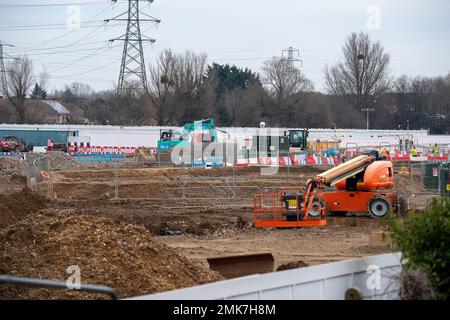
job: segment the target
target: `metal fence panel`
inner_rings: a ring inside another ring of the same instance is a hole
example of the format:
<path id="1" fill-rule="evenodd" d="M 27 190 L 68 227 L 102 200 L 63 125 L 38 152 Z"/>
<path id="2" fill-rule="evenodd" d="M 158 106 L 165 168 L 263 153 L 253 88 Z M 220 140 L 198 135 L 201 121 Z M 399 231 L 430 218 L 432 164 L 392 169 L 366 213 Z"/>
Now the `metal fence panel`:
<path id="1" fill-rule="evenodd" d="M 36 158 L 32 159 L 27 159 L 26 156 L 23 162 L 23 166 L 27 179 L 27 185 L 31 190 L 35 191 L 39 183 L 46 181 L 50 177 L 46 178 L 45 173 L 50 175 L 48 162 L 45 154 L 39 154 Z"/>

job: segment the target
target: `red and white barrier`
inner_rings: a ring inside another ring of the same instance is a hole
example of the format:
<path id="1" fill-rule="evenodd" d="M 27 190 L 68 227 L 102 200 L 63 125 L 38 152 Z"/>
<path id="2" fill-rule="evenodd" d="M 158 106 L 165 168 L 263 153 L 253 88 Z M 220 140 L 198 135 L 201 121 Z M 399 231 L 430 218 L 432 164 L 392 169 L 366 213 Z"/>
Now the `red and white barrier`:
<path id="1" fill-rule="evenodd" d="M 69 146 L 68 149 L 68 153 L 71 154 L 79 153 L 86 154 L 105 154 L 109 153 L 114 154 L 135 154 L 137 148 L 133 147 L 129 147 L 107 146 L 85 146 L 81 147 Z M 151 150 L 154 151 L 156 150 Z"/>
<path id="2" fill-rule="evenodd" d="M 338 165 L 342 162 L 340 156 L 325 156 L 318 154 L 309 154 L 302 153 L 300 154 L 292 154 L 288 156 L 268 157 L 257 157 L 246 159 L 238 159 L 234 166 L 250 166 L 254 165 L 267 166 L 294 166 L 315 165 L 334 166 Z M 84 154 L 88 155 L 93 154 L 135 154 L 137 149 L 136 147 L 102 146 L 86 146 L 82 147 L 68 146 L 68 153 L 72 155 L 79 154 Z M 418 151 L 417 156 L 411 156 L 407 153 L 403 153 L 398 150 L 390 152 L 386 160 L 394 161 L 449 161 L 449 153 L 445 153 L 438 156 L 427 155 Z M 349 159 L 363 153 L 359 150 L 346 150 L 344 153 L 344 158 Z M 147 148 L 150 153 L 157 154 L 157 148 Z"/>
<path id="3" fill-rule="evenodd" d="M 429 156 L 428 155 L 427 160 L 434 161 L 448 161 L 449 159 L 449 154 L 447 153 L 448 154 L 443 154 L 439 156 Z"/>
<path id="4" fill-rule="evenodd" d="M 286 166 L 291 165 L 290 160 L 290 158 L 285 156 L 280 156 L 278 162 L 280 166 Z"/>
<path id="5" fill-rule="evenodd" d="M 247 159 L 238 159 L 236 163 L 235 162 L 234 166 L 249 166 L 249 160 Z"/>
<path id="6" fill-rule="evenodd" d="M 271 162 L 271 158 L 269 157 L 258 157 L 258 164 L 263 165 L 269 165 L 273 164 Z"/>
<path id="7" fill-rule="evenodd" d="M 304 154 L 294 154 L 296 155 L 273 157 L 265 157 L 251 158 L 247 161 L 244 159 L 238 159 L 238 164 L 242 166 L 242 163 L 248 163 L 248 165 L 274 166 L 291 166 L 314 165 L 327 165 L 332 166 L 337 165 L 341 163 L 340 156 L 329 156 L 311 155 L 307 156 Z"/>

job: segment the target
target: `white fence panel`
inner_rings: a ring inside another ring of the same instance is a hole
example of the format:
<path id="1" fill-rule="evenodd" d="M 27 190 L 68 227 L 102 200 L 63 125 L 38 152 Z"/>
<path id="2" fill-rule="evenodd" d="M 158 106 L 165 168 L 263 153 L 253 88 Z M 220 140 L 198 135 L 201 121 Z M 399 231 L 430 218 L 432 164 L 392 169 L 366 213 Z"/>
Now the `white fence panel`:
<path id="1" fill-rule="evenodd" d="M 401 270 L 401 253 L 393 253 L 337 262 L 265 274 L 261 274 L 217 282 L 194 287 L 136 297 L 132 299 L 152 300 L 165 299 L 171 300 L 222 299 L 242 299 L 259 300 L 263 299 L 284 300 L 314 299 L 321 300 L 329 299 L 334 300 L 344 299 L 346 290 L 353 287 L 359 288 L 363 295 L 364 299 L 399 299 L 398 277 Z"/>

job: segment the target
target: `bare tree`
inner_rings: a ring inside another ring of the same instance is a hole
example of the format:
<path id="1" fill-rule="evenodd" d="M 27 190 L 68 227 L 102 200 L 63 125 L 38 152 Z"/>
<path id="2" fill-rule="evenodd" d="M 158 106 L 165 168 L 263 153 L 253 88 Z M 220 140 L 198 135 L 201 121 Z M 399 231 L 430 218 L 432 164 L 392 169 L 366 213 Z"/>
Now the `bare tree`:
<path id="1" fill-rule="evenodd" d="M 206 80 L 205 76 L 207 68 L 207 58 L 206 54 L 197 54 L 193 52 L 186 51 L 184 55 L 178 55 L 176 61 L 176 67 L 173 79 L 174 90 L 176 98 L 178 102 L 178 108 L 182 110 L 181 123 L 189 122 L 210 116 L 213 108 L 214 100 L 214 88 L 213 84 Z"/>
<path id="2" fill-rule="evenodd" d="M 38 84 L 42 91 L 43 91 L 47 92 L 49 83 L 49 80 L 51 75 L 50 74 L 45 67 L 44 67 L 42 71 L 38 74 Z"/>
<path id="3" fill-rule="evenodd" d="M 392 83 L 392 88 L 394 92 L 398 94 L 402 94 L 411 93 L 412 89 L 412 82 L 411 78 L 405 75 L 401 75 L 401 76 L 395 79 Z"/>
<path id="4" fill-rule="evenodd" d="M 47 93 L 48 85 L 48 81 L 50 77 L 50 75 L 47 71 L 45 67 L 44 67 L 43 71 L 38 74 L 38 78 L 30 95 L 30 98 L 34 100 L 41 100 L 41 99 L 45 100 L 47 97 L 48 91 Z"/>
<path id="5" fill-rule="evenodd" d="M 213 89 L 214 86 L 205 78 L 207 67 L 207 56 L 204 54 L 197 54 L 193 52 L 187 51 L 183 54 L 174 54 L 171 50 L 167 50 L 160 55 L 155 66 L 150 66 L 150 79 L 149 88 L 151 100 L 156 110 L 155 115 L 155 119 L 160 125 L 190 122 L 196 119 L 208 116 L 210 110 L 214 102 Z"/>
<path id="6" fill-rule="evenodd" d="M 93 94 L 94 91 L 93 90 L 88 84 L 79 82 L 73 82 L 73 83 L 69 85 L 69 87 L 76 98 L 81 100 Z"/>
<path id="7" fill-rule="evenodd" d="M 325 70 L 325 81 L 326 87 L 329 93 L 335 95 L 356 97 L 356 103 L 358 107 L 363 103 L 367 102 L 370 96 L 377 96 L 385 92 L 389 89 L 390 82 L 389 75 L 389 56 L 378 42 L 372 43 L 367 34 L 362 32 L 358 34 L 352 33 L 348 37 L 343 47 L 343 52 L 344 60 L 332 67 Z"/>
<path id="8" fill-rule="evenodd" d="M 9 99 L 15 108 L 19 116 L 20 123 L 25 123 L 25 103 L 26 97 L 34 81 L 32 61 L 27 56 L 23 56 L 8 63 L 6 67 L 6 82 L 4 90 L 8 99 Z"/>
<path id="9" fill-rule="evenodd" d="M 176 93 L 181 95 L 190 96 L 195 95 L 202 86 L 207 66 L 207 56 L 204 54 L 195 54 L 194 52 L 186 51 L 184 55 L 180 54 L 176 55 L 175 62 L 175 69 L 171 79 Z"/>
<path id="10" fill-rule="evenodd" d="M 168 49 L 161 53 L 156 62 L 155 66 L 149 65 L 149 93 L 150 99 L 155 109 L 154 118 L 159 126 L 160 125 L 175 124 L 174 121 L 176 121 L 172 112 L 174 85 L 173 80 L 175 71 L 176 57 L 170 49 Z"/>
<path id="11" fill-rule="evenodd" d="M 265 61 L 262 69 L 263 71 L 263 82 L 270 87 L 272 92 L 278 97 L 285 97 L 304 91 L 313 90 L 312 82 L 305 77 L 292 63 L 284 58 L 276 57 L 272 57 L 272 59 Z"/>

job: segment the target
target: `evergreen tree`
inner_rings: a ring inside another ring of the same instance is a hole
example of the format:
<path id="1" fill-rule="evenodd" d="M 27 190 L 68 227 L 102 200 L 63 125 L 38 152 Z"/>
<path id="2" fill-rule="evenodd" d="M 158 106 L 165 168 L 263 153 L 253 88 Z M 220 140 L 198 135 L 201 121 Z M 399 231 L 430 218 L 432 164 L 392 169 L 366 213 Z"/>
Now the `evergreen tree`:
<path id="1" fill-rule="evenodd" d="M 38 83 L 36 83 L 33 89 L 31 94 L 31 98 L 35 100 L 45 100 L 47 96 L 47 91 L 40 87 Z"/>

